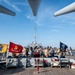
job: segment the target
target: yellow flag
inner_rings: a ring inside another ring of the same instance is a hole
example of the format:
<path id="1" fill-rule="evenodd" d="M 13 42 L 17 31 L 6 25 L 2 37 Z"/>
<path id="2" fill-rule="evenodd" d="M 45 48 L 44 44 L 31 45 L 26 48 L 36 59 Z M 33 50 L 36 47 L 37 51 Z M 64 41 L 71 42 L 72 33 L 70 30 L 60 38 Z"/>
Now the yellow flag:
<path id="1" fill-rule="evenodd" d="M 7 51 L 8 45 L 6 44 L 0 44 L 0 53 L 3 53 Z"/>

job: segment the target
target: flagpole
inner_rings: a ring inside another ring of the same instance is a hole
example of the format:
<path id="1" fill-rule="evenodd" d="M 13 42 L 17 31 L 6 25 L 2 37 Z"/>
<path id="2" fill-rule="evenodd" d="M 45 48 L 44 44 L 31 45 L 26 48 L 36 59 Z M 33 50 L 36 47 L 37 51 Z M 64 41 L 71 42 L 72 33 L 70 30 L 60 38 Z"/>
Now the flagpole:
<path id="1" fill-rule="evenodd" d="M 10 44 L 8 44 L 7 53 L 7 59 L 9 55 L 9 48 Z M 11 56 L 12 56 L 12 55 L 11 54 Z"/>
<path id="2" fill-rule="evenodd" d="M 7 59 L 9 54 L 9 52 L 8 54 L 9 49 L 8 47 L 7 52 Z"/>

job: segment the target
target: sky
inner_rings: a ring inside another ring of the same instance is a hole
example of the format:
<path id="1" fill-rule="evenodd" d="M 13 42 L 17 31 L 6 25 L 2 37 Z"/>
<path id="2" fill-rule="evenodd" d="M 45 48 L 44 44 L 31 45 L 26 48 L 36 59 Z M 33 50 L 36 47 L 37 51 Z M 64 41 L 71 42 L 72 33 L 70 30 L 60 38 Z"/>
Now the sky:
<path id="1" fill-rule="evenodd" d="M 41 43 L 43 46 L 47 46 L 58 47 L 60 46 L 60 42 L 62 42 L 70 47 L 75 48 L 75 19 L 74 15 L 75 17 L 75 12 L 63 15 L 57 17 L 56 18 L 53 14 L 57 11 L 70 4 L 74 2 L 75 0 L 42 0 L 40 5 L 36 16 L 34 16 L 32 11 L 27 1 L 28 0 L 0 0 L 0 5 L 2 5 L 11 10 L 15 12 L 16 14 L 16 16 L 12 16 L 0 13 L 0 43 L 7 44 L 9 44 L 9 42 L 13 42 L 17 44 L 21 44 L 22 46 L 26 46 L 31 43 L 34 42 L 35 24 L 36 26 L 36 37 L 37 37 L 36 39 L 37 43 Z"/>

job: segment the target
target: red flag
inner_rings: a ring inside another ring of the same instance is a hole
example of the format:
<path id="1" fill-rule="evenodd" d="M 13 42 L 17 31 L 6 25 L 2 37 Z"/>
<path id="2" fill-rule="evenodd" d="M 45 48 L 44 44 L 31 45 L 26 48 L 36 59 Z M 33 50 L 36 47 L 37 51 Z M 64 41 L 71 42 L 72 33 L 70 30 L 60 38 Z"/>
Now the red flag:
<path id="1" fill-rule="evenodd" d="M 10 43 L 9 48 L 9 52 L 16 53 L 21 53 L 23 48 L 21 45 L 15 44 L 11 42 Z"/>

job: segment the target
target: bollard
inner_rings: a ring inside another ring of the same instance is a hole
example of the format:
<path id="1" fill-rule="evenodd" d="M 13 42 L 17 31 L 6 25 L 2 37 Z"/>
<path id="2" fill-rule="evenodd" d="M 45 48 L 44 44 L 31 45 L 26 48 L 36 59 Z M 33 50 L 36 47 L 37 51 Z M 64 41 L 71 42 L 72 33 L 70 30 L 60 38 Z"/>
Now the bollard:
<path id="1" fill-rule="evenodd" d="M 37 63 L 36 70 L 39 74 L 39 65 L 40 59 L 37 59 Z"/>
<path id="2" fill-rule="evenodd" d="M 39 74 L 39 66 L 38 67 L 37 65 L 36 70 Z"/>

